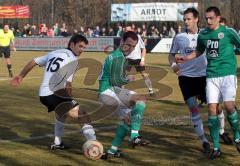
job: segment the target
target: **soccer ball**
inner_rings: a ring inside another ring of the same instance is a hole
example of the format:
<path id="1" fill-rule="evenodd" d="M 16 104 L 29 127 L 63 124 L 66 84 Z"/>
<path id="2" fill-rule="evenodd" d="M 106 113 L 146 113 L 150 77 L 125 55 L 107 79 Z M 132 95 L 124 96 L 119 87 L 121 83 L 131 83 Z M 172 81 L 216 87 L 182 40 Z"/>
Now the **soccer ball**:
<path id="1" fill-rule="evenodd" d="M 100 159 L 103 153 L 103 146 L 100 142 L 96 141 L 86 141 L 83 145 L 82 149 L 84 156 L 90 159 L 95 160 Z"/>

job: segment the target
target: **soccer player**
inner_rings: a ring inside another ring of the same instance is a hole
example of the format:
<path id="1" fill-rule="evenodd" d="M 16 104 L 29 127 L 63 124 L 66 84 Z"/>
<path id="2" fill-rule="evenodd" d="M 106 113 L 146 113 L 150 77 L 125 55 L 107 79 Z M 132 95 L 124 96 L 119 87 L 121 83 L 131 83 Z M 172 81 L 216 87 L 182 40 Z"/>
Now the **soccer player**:
<path id="1" fill-rule="evenodd" d="M 13 77 L 12 66 L 10 58 L 10 45 L 12 42 L 12 47 L 13 51 L 17 51 L 16 50 L 14 42 L 14 35 L 12 31 L 12 30 L 9 29 L 9 25 L 5 24 L 3 29 L 0 30 L 0 57 L 4 56 L 6 64 L 7 64 L 8 71 L 9 73 L 9 77 L 11 78 Z"/>
<path id="2" fill-rule="evenodd" d="M 185 101 L 188 106 L 190 113 L 190 118 L 193 124 L 196 135 L 197 134 L 201 141 L 204 153 L 210 153 L 210 145 L 206 137 L 205 137 L 202 120 L 199 113 L 200 109 L 198 106 L 198 99 L 205 103 L 206 99 L 205 95 L 206 77 L 206 67 L 207 63 L 204 54 L 195 59 L 182 64 L 176 64 L 175 57 L 176 53 L 180 52 L 180 55 L 184 56 L 188 54 L 194 50 L 197 44 L 197 39 L 199 31 L 198 25 L 199 19 L 199 15 L 198 11 L 194 8 L 189 8 L 184 11 L 185 32 L 177 34 L 173 41 L 169 56 L 168 55 L 169 62 L 174 72 L 178 75 L 179 85 L 183 96 Z"/>
<path id="3" fill-rule="evenodd" d="M 210 156 L 210 159 L 214 159 L 221 156 L 221 152 L 219 142 L 219 119 L 217 115 L 219 104 L 223 101 L 225 108 L 227 112 L 227 118 L 229 122 L 233 132 L 233 139 L 235 143 L 237 149 L 240 153 L 240 141 L 237 109 L 236 111 L 235 103 L 237 84 L 237 79 L 236 75 L 237 67 L 237 62 L 236 57 L 234 51 L 234 46 L 239 49 L 240 45 L 240 39 L 237 33 L 234 29 L 223 26 L 219 24 L 220 18 L 220 10 L 216 7 L 208 7 L 205 14 L 208 26 L 209 27 L 200 32 L 197 40 L 197 44 L 196 51 L 194 51 L 190 54 L 186 56 L 176 56 L 176 60 L 181 63 L 192 59 L 201 55 L 205 52 L 208 60 L 207 69 L 206 94 L 208 106 L 208 125 L 213 143 L 213 150 Z"/>
<path id="4" fill-rule="evenodd" d="M 79 108 L 78 102 L 74 100 L 71 96 L 72 84 L 73 77 L 75 73 L 78 68 L 78 61 L 77 57 L 82 53 L 88 44 L 88 40 L 83 36 L 79 34 L 72 36 L 68 44 L 68 49 L 63 49 L 57 50 L 49 53 L 44 56 L 38 57 L 30 61 L 22 70 L 19 75 L 15 76 L 11 81 L 12 86 L 17 86 L 21 84 L 25 76 L 37 65 L 45 68 L 44 76 L 39 92 L 40 99 L 41 103 L 47 107 L 49 112 L 55 111 L 56 118 L 55 121 L 55 133 L 54 143 L 50 147 L 50 149 L 63 149 L 65 148 L 61 138 L 63 134 L 64 127 L 64 123 L 67 117 L 71 117 L 84 123 L 82 130 L 83 134 L 87 140 L 96 140 L 95 132 L 92 126 L 88 124 L 90 121 L 90 117 L 88 117 L 84 111 Z"/>
<path id="5" fill-rule="evenodd" d="M 145 145 L 148 143 L 139 135 L 139 131 L 141 126 L 141 122 L 145 109 L 145 103 L 146 99 L 142 96 L 133 91 L 125 89 L 122 86 L 132 81 L 135 79 L 133 75 L 126 76 L 125 68 L 126 62 L 126 58 L 134 49 L 138 42 L 138 37 L 135 32 L 130 31 L 123 33 L 122 41 L 120 47 L 108 56 L 105 60 L 102 71 L 99 77 L 99 99 L 101 103 L 109 108 L 114 109 L 119 113 L 121 121 L 119 125 L 116 130 L 116 134 L 114 139 L 113 139 L 111 148 L 103 155 L 103 159 L 119 156 L 118 148 L 126 135 L 130 132 L 129 146 L 133 147 L 140 145 Z"/>
<path id="6" fill-rule="evenodd" d="M 154 92 L 153 90 L 152 83 L 149 77 L 149 74 L 145 73 L 145 64 L 146 50 L 145 45 L 140 35 L 138 33 L 138 42 L 136 46 L 132 52 L 127 56 L 127 60 L 128 64 L 127 70 L 131 71 L 132 66 L 134 66 L 137 72 L 140 72 L 142 77 L 143 78 L 148 89 L 149 93 L 150 96 L 154 96 Z M 126 26 L 125 29 L 126 32 L 131 31 L 133 31 L 131 27 L 132 26 Z"/>

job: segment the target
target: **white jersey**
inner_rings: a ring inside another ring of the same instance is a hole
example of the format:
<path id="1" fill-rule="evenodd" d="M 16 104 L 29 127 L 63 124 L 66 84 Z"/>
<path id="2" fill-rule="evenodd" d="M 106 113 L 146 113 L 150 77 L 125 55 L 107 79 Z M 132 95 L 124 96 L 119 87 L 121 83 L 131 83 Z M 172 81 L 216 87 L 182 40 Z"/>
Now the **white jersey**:
<path id="1" fill-rule="evenodd" d="M 172 45 L 170 52 L 171 53 L 180 53 L 180 55 L 184 56 L 188 55 L 195 50 L 195 49 L 197 45 L 197 41 L 198 33 L 194 34 L 186 33 L 188 32 L 182 32 L 184 33 L 177 34 L 174 39 Z M 207 60 L 205 55 L 202 55 L 190 61 L 180 64 L 180 76 L 197 77 L 206 76 L 206 72 Z"/>
<path id="2" fill-rule="evenodd" d="M 78 67 L 78 63 L 77 58 L 70 50 L 66 49 L 61 49 L 51 52 L 44 56 L 38 57 L 34 59 L 36 63 L 40 66 L 45 66 L 45 70 L 43 79 L 39 92 L 39 96 L 47 96 L 51 95 L 57 90 L 65 88 L 66 84 L 67 81 L 72 83 L 73 75 L 76 71 Z"/>
<path id="3" fill-rule="evenodd" d="M 141 59 L 141 50 L 144 49 L 145 49 L 145 45 L 143 40 L 142 39 L 140 35 L 136 35 L 138 36 L 138 42 L 135 47 L 135 49 L 126 57 L 129 59 L 135 59 L 133 60 L 137 59 Z"/>

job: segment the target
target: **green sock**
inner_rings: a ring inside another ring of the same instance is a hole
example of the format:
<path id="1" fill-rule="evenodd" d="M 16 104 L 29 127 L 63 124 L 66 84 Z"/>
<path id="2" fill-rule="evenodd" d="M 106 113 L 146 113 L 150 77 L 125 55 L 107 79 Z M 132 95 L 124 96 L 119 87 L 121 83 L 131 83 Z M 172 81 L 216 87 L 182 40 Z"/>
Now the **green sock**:
<path id="1" fill-rule="evenodd" d="M 240 138 L 239 136 L 239 132 L 238 119 L 238 114 L 236 110 L 231 114 L 229 113 L 227 116 L 228 121 L 231 126 L 233 133 L 233 135 L 234 141 Z"/>
<path id="2" fill-rule="evenodd" d="M 130 125 L 131 131 L 131 135 L 130 137 L 131 139 L 136 137 L 139 136 L 138 131 L 139 131 L 141 127 L 141 123 L 143 115 L 145 108 L 145 103 L 141 101 L 137 101 L 139 102 L 136 102 L 135 106 L 131 112 L 131 116 L 130 121 L 131 119 Z"/>
<path id="3" fill-rule="evenodd" d="M 130 129 L 129 130 L 129 126 L 125 125 L 127 124 L 122 123 L 120 124 L 119 124 L 118 128 L 117 126 L 115 137 L 112 142 L 112 146 L 109 150 L 110 152 L 115 153 L 117 151 L 117 147 L 119 147 L 122 142 L 124 138 L 128 133 Z"/>
<path id="4" fill-rule="evenodd" d="M 219 140 L 219 120 L 217 116 L 215 115 L 213 116 L 209 116 L 208 119 L 208 126 L 210 131 L 210 135 L 212 139 L 213 143 L 214 149 L 220 149 Z"/>

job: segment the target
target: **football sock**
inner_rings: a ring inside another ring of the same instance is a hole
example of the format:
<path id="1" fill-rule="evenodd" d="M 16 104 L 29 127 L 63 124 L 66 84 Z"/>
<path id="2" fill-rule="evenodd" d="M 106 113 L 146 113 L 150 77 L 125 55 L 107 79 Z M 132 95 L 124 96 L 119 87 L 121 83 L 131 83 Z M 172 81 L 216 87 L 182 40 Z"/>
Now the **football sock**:
<path id="1" fill-rule="evenodd" d="M 200 116 L 199 113 L 191 113 L 191 118 L 194 128 L 195 132 L 198 136 L 202 142 L 202 143 L 207 142 L 208 142 L 206 138 L 204 133 L 203 124 Z"/>
<path id="2" fill-rule="evenodd" d="M 57 145 L 61 144 L 61 138 L 63 133 L 64 127 L 64 123 L 61 122 L 56 119 L 55 122 L 55 138 L 54 143 Z"/>
<path id="3" fill-rule="evenodd" d="M 115 152 L 116 152 L 117 149 L 116 148 L 120 146 L 120 145 L 124 139 L 124 138 L 128 133 L 130 129 L 129 126 L 123 123 L 119 124 L 119 125 L 116 130 L 115 137 L 112 142 L 112 147 L 108 150 L 112 150 L 110 151 L 114 153 Z"/>
<path id="4" fill-rule="evenodd" d="M 211 115 L 213 116 L 209 116 L 208 119 L 208 126 L 210 131 L 210 135 L 212 139 L 213 143 L 214 150 L 220 149 L 219 140 L 219 121 L 217 116 L 215 115 Z"/>
<path id="5" fill-rule="evenodd" d="M 131 134 L 130 138 L 132 139 L 138 136 L 139 135 L 138 132 L 139 131 L 141 127 L 141 123 L 143 116 L 145 108 L 145 103 L 141 101 L 137 101 L 135 105 L 135 106 L 131 112 L 130 122 Z"/>
<path id="6" fill-rule="evenodd" d="M 240 138 L 239 135 L 238 119 L 238 115 L 236 109 L 234 112 L 230 114 L 229 112 L 227 116 L 228 121 L 231 126 L 233 133 L 233 135 L 234 141 L 238 140 Z"/>
<path id="7" fill-rule="evenodd" d="M 96 137 L 95 132 L 92 125 L 86 124 L 84 124 L 82 128 L 82 132 L 86 140 L 96 140 Z"/>
<path id="8" fill-rule="evenodd" d="M 222 109 L 222 111 L 219 115 L 218 113 L 218 117 L 220 124 L 219 128 L 220 127 L 219 133 L 222 135 L 224 133 L 225 121 L 225 117 L 223 111 Z"/>
<path id="9" fill-rule="evenodd" d="M 148 90 L 152 91 L 153 90 L 152 85 L 152 83 L 150 79 L 148 78 L 150 77 L 145 77 L 144 80 L 146 85 L 148 89 Z"/>

